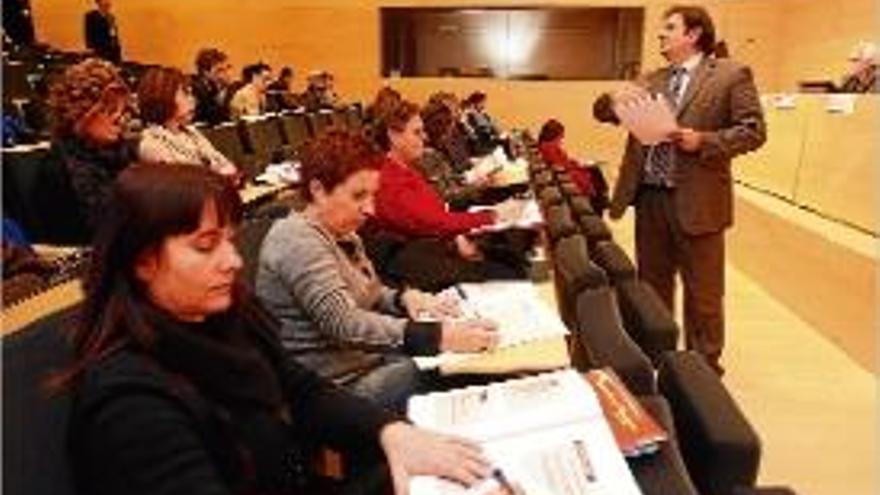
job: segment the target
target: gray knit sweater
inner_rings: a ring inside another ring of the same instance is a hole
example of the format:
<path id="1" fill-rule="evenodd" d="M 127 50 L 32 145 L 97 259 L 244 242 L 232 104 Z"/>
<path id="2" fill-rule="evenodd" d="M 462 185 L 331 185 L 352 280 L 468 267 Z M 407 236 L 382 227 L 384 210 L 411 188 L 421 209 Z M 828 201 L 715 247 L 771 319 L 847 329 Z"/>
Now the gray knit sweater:
<path id="1" fill-rule="evenodd" d="M 369 364 L 370 358 L 390 350 L 399 350 L 411 354 L 433 354 L 438 351 L 440 328 L 438 323 L 419 323 L 408 320 L 399 304 L 398 292 L 380 284 L 365 254 L 360 239 L 354 234 L 342 240 L 336 239 L 316 221 L 299 212 L 292 212 L 289 216 L 276 222 L 268 233 L 261 248 L 256 281 L 256 293 L 266 307 L 281 323 L 281 344 L 303 364 L 328 378 L 338 379 Z"/>

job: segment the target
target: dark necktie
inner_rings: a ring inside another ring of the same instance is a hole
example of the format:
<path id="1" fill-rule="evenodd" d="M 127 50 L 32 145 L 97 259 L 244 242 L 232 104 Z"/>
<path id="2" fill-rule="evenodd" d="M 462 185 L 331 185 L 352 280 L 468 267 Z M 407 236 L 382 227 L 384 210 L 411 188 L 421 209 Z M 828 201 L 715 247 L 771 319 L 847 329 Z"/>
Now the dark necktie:
<path id="1" fill-rule="evenodd" d="M 673 144 L 668 142 L 662 142 L 648 149 L 645 165 L 644 181 L 646 184 L 671 188 L 675 185 L 672 179 L 672 172 L 675 156 L 675 149 Z M 677 66 L 672 68 L 668 88 L 667 100 L 671 103 L 674 112 L 680 103 L 681 91 L 685 76 L 687 72 L 685 68 Z"/>

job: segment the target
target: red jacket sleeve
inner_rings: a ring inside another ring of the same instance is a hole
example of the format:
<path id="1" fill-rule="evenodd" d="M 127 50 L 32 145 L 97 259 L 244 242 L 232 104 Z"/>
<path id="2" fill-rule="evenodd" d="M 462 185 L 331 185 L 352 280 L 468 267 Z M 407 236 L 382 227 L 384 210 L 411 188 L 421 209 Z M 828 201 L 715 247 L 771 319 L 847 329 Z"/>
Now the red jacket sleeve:
<path id="1" fill-rule="evenodd" d="M 475 228 L 493 223 L 495 217 L 489 212 L 470 213 L 466 212 L 450 212 L 446 210 L 446 205 L 439 196 L 424 179 L 416 173 L 394 164 L 386 164 L 381 171 L 380 185 L 376 200 L 376 218 L 381 226 L 399 234 L 414 237 L 449 237 L 465 233 Z"/>

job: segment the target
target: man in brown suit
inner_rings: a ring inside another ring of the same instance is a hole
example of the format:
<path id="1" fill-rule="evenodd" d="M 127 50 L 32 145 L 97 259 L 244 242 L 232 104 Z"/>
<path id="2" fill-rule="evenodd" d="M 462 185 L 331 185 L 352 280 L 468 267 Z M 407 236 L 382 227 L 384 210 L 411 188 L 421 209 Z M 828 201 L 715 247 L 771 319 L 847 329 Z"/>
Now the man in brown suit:
<path id="1" fill-rule="evenodd" d="M 674 307 L 675 275 L 680 272 L 684 287 L 684 325 L 687 348 L 699 351 L 720 374 L 724 372 L 719 362 L 724 342 L 723 300 L 724 286 L 724 232 L 732 223 L 732 202 L 731 158 L 756 149 L 767 139 L 758 92 L 749 67 L 729 60 L 712 57 L 715 40 L 714 23 L 702 7 L 676 6 L 666 11 L 659 37 L 661 53 L 671 64 L 643 76 L 638 82 L 612 95 L 602 95 L 594 107 L 596 117 L 603 121 L 616 121 L 614 105 L 633 97 L 644 97 L 646 92 L 665 95 L 674 110 L 679 128 L 669 136 L 669 142 L 645 147 L 630 135 L 610 206 L 610 217 L 620 219 L 628 205 L 634 204 L 636 212 L 636 253 L 640 277 L 652 285 L 671 311 Z"/>

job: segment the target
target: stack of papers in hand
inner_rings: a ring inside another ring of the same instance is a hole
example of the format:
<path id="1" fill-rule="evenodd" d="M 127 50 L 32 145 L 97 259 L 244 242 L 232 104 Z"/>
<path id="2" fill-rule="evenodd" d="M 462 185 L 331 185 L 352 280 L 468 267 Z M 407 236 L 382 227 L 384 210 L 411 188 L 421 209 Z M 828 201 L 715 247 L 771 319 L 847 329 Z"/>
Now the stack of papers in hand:
<path id="1" fill-rule="evenodd" d="M 670 140 L 669 135 L 679 128 L 669 103 L 661 94 L 654 97 L 647 96 L 640 98 L 635 98 L 624 103 L 615 105 L 614 110 L 621 122 L 621 125 L 634 135 L 638 141 L 644 145 L 653 145 Z"/>
<path id="2" fill-rule="evenodd" d="M 409 403 L 409 418 L 419 426 L 469 438 L 480 443 L 487 457 L 501 473 L 516 493 L 532 495 L 639 495 L 640 491 L 615 442 L 595 394 L 585 379 L 572 369 L 490 384 L 412 397 Z M 410 490 L 413 495 L 453 495 L 473 493 L 460 485 L 435 477 L 418 476 L 411 479 Z"/>

